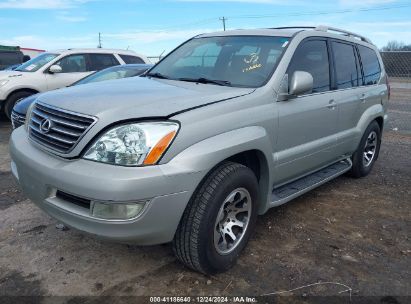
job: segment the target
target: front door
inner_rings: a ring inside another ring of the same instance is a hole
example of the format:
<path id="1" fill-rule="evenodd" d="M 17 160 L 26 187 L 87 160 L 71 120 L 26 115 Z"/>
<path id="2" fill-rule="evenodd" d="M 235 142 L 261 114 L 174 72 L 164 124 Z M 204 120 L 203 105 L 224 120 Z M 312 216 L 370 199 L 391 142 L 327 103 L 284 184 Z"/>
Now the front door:
<path id="1" fill-rule="evenodd" d="M 59 65 L 62 69 L 61 73 L 56 73 L 52 74 L 48 73 L 46 74 L 47 84 L 48 90 L 52 90 L 60 88 L 66 87 L 79 80 L 87 76 L 91 73 L 87 67 L 87 55 L 83 54 L 73 54 L 65 57 L 58 61 L 55 65 Z"/>
<path id="2" fill-rule="evenodd" d="M 313 75 L 314 83 L 312 92 L 283 101 L 277 103 L 279 115 L 279 126 L 276 147 L 276 171 L 274 185 L 279 185 L 307 174 L 328 164 L 336 159 L 335 147 L 337 142 L 336 138 L 338 117 L 338 111 L 335 99 L 335 93 L 331 92 L 331 83 L 328 44 L 326 39 L 316 38 L 303 41 L 298 47 L 294 54 L 287 71 L 290 80 L 294 71 L 305 71 Z"/>

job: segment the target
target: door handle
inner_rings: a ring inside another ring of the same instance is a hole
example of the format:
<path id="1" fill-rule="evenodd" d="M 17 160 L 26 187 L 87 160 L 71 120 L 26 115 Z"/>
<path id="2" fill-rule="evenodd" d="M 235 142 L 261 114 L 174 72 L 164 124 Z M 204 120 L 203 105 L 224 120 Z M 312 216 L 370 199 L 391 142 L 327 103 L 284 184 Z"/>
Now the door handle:
<path id="1" fill-rule="evenodd" d="M 327 108 L 328 108 L 332 110 L 334 110 L 336 108 L 336 104 L 335 100 L 331 99 L 333 100 L 330 100 L 328 106 L 327 104 Z"/>
<path id="2" fill-rule="evenodd" d="M 361 103 L 365 103 L 366 99 L 366 95 L 364 94 L 362 94 L 360 98 Z"/>

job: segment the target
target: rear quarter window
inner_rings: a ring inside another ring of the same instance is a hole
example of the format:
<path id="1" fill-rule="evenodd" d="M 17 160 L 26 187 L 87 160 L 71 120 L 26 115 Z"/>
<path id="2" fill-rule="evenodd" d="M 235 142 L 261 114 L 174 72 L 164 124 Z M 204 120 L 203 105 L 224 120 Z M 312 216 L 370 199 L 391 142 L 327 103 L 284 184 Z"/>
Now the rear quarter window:
<path id="1" fill-rule="evenodd" d="M 361 60 L 365 85 L 372 85 L 377 84 L 378 80 L 380 79 L 381 73 L 381 69 L 379 61 L 377 56 L 374 50 L 364 46 L 358 45 L 358 48 Z"/>
<path id="2" fill-rule="evenodd" d="M 120 58 L 127 64 L 143 64 L 145 63 L 144 60 L 137 56 L 127 55 L 120 55 L 119 53 Z"/>

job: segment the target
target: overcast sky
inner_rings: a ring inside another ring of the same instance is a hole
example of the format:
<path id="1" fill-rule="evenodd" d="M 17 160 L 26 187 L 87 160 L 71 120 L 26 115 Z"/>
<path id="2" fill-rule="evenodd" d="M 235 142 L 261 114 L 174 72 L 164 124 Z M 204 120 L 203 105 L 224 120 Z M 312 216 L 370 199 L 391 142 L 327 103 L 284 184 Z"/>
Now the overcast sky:
<path id="1" fill-rule="evenodd" d="M 164 51 L 168 52 L 185 40 L 198 34 L 222 29 L 222 22 L 218 19 L 224 16 L 228 18 L 226 29 L 273 27 L 279 26 L 324 24 L 344 28 L 367 36 L 379 47 L 394 39 L 411 44 L 411 0 L 353 0 L 319 1 L 295 0 L 153 0 L 0 0 L 0 44 L 13 45 L 50 50 L 62 48 L 87 47 L 96 47 L 98 43 L 98 32 L 102 33 L 103 48 L 128 48 L 147 55 L 158 55 Z"/>

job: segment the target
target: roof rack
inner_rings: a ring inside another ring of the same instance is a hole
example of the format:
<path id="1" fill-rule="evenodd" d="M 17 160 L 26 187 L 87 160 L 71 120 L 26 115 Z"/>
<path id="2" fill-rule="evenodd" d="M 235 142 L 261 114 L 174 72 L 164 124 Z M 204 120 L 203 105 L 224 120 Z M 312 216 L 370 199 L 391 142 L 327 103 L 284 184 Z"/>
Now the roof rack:
<path id="1" fill-rule="evenodd" d="M 273 29 L 300 29 L 305 30 L 309 29 L 319 31 L 325 32 L 329 32 L 329 31 L 338 33 L 342 34 L 346 36 L 353 37 L 361 40 L 362 41 L 372 44 L 371 40 L 361 35 L 352 32 L 337 28 L 321 25 L 317 26 L 296 26 L 284 27 L 280 27 L 270 28 Z"/>
<path id="2" fill-rule="evenodd" d="M 314 28 L 314 29 L 318 31 L 328 32 L 329 31 L 343 34 L 344 35 L 360 39 L 362 41 L 372 44 L 371 40 L 363 36 L 352 32 L 337 28 L 321 25 L 318 26 Z"/>
<path id="3" fill-rule="evenodd" d="M 270 28 L 273 29 L 314 29 L 317 27 L 313 26 L 290 26 L 288 27 L 280 27 Z"/>

